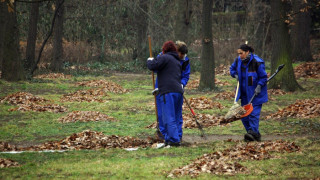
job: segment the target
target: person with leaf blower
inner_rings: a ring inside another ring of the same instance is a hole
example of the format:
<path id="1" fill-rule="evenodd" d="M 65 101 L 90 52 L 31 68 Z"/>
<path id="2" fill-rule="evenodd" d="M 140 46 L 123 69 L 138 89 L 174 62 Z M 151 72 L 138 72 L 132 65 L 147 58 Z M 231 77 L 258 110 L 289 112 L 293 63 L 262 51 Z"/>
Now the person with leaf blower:
<path id="1" fill-rule="evenodd" d="M 186 87 L 187 84 L 189 80 L 190 74 L 190 67 L 189 58 L 187 57 L 188 49 L 186 43 L 178 40 L 178 41 L 175 42 L 175 46 L 176 46 L 182 68 L 181 77 L 181 85 L 183 88 Z M 156 88 L 152 93 L 153 95 L 157 94 L 156 98 L 158 117 L 158 124 L 161 135 L 166 133 L 163 124 L 161 112 L 160 99 L 161 98 L 159 94 L 156 93 L 158 93 L 158 77 L 156 80 L 155 88 Z M 182 133 L 183 135 L 182 128 L 183 123 L 182 110 L 181 112 L 179 122 L 179 136 L 181 140 L 182 138 Z M 162 53 L 163 52 L 159 53 L 157 57 L 158 57 L 164 54 Z M 162 138 L 164 137 L 159 137 Z"/>
<path id="2" fill-rule="evenodd" d="M 156 58 L 148 58 L 147 63 L 147 68 L 153 71 L 157 71 L 158 86 L 159 90 L 158 91 L 160 98 L 160 102 L 157 106 L 161 106 L 161 119 L 163 127 L 164 127 L 163 134 L 165 141 L 165 145 L 176 146 L 180 146 L 181 139 L 179 133 L 182 132 L 182 126 L 179 124 L 180 120 L 180 114 L 182 113 L 183 93 L 183 87 L 181 84 L 181 77 L 182 67 L 178 53 L 175 45 L 172 41 L 168 41 L 163 44 L 162 49 L 163 55 L 159 56 Z"/>
<path id="3" fill-rule="evenodd" d="M 267 84 L 267 74 L 265 70 L 265 63 L 260 57 L 253 53 L 254 49 L 246 44 L 242 44 L 237 51 L 239 56 L 235 59 L 230 68 L 230 75 L 238 80 L 240 84 L 237 100 L 241 98 L 241 106 L 247 105 L 251 98 L 256 94 L 256 95 L 252 101 L 253 109 L 252 113 L 248 116 L 241 119 L 244 126 L 247 132 L 244 137 L 244 141 L 261 141 L 261 135 L 259 131 L 259 121 L 262 104 L 268 101 Z"/>

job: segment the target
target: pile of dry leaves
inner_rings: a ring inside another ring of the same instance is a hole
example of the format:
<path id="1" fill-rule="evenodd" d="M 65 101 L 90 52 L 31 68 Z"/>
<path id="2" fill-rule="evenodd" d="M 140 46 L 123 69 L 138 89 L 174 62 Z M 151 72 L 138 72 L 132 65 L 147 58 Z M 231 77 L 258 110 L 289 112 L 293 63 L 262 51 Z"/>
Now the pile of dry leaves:
<path id="1" fill-rule="evenodd" d="M 199 87 L 200 80 L 195 80 L 188 82 L 188 83 L 186 87 L 186 89 L 195 89 Z M 232 85 L 228 82 L 223 82 L 217 79 L 215 79 L 215 84 L 221 86 L 227 86 Z"/>
<path id="2" fill-rule="evenodd" d="M 200 97 L 198 98 L 192 98 L 188 99 L 188 101 L 192 108 L 197 109 L 211 109 L 216 108 L 221 109 L 225 108 L 221 103 L 217 102 L 213 102 L 212 100 L 205 97 Z M 183 106 L 183 110 L 188 111 L 186 110 L 190 110 L 189 109 L 186 103 L 184 103 Z"/>
<path id="3" fill-rule="evenodd" d="M 5 97 L 1 99 L 1 103 L 7 102 L 13 105 L 17 105 L 18 107 L 10 109 L 9 111 L 13 111 L 17 110 L 22 111 L 26 111 L 45 112 L 45 111 L 52 112 L 65 112 L 67 109 L 65 107 L 55 104 L 44 104 L 50 101 L 40 97 L 34 95 L 30 93 L 22 92 L 18 92 L 13 94 L 12 94 Z"/>
<path id="4" fill-rule="evenodd" d="M 302 64 L 301 64 L 294 68 L 294 70 L 296 78 L 304 77 L 305 78 L 320 78 L 320 62 L 307 62 Z"/>
<path id="5" fill-rule="evenodd" d="M 62 73 L 51 73 L 47 74 L 44 74 L 35 76 L 34 78 L 43 79 L 69 79 L 73 76 L 69 75 L 66 75 Z"/>
<path id="6" fill-rule="evenodd" d="M 220 75 L 230 75 L 230 65 L 228 65 L 220 64 L 218 68 L 217 66 L 215 69 L 215 74 Z"/>
<path id="7" fill-rule="evenodd" d="M 13 145 L 11 145 L 6 142 L 4 142 L 0 141 L 0 150 L 1 152 L 6 151 L 17 151 L 17 147 Z"/>
<path id="8" fill-rule="evenodd" d="M 314 99 L 310 99 L 300 100 L 296 100 L 296 102 L 283 109 L 278 111 L 277 113 L 266 116 L 266 119 L 280 119 L 288 117 L 305 118 L 309 118 L 320 117 L 320 99 L 318 98 Z"/>
<path id="9" fill-rule="evenodd" d="M 268 95 L 286 95 L 287 93 L 286 92 L 281 90 L 282 89 L 268 89 Z"/>
<path id="10" fill-rule="evenodd" d="M 41 145 L 26 147 L 22 147 L 20 148 L 11 146 L 6 143 L 3 143 L 3 147 L 0 146 L 1 151 L 33 151 L 54 150 L 77 150 L 86 149 L 119 148 L 130 148 L 139 147 L 143 148 L 147 147 L 151 147 L 153 142 L 127 136 L 122 137 L 114 135 L 106 136 L 101 132 L 97 132 L 89 130 L 86 130 L 80 133 L 76 133 L 66 138 L 59 141 L 51 142 L 47 142 Z"/>
<path id="11" fill-rule="evenodd" d="M 218 126 L 220 125 L 220 121 L 224 118 L 223 117 L 207 114 L 196 114 L 197 121 L 201 124 L 202 127 L 207 127 Z M 198 127 L 195 120 L 193 115 L 189 113 L 190 114 L 184 114 L 183 117 L 183 128 L 198 128 Z"/>
<path id="12" fill-rule="evenodd" d="M 6 102 L 12 104 L 12 105 L 29 104 L 36 104 L 48 102 L 50 100 L 47 100 L 43 98 L 36 96 L 33 95 L 33 94 L 25 92 L 16 92 L 18 93 L 11 94 L 3 98 L 2 98 L 0 102 L 2 103 Z"/>
<path id="13" fill-rule="evenodd" d="M 116 120 L 112 117 L 105 114 L 101 113 L 97 111 L 73 111 L 67 115 L 58 119 L 60 123 L 67 123 L 80 121 L 81 122 L 98 121 L 114 121 Z"/>
<path id="14" fill-rule="evenodd" d="M 215 152 L 210 154 L 205 154 L 190 164 L 180 168 L 173 170 L 169 173 L 168 177 L 177 177 L 185 175 L 188 175 L 192 177 L 197 177 L 200 173 L 223 174 L 227 174 L 232 175 L 238 173 L 243 173 L 249 170 L 237 161 L 252 160 L 261 160 L 273 158 L 277 158 L 269 153 L 272 152 L 278 152 L 282 153 L 286 152 L 289 153 L 299 151 L 300 147 L 293 142 L 279 141 L 274 142 L 270 141 L 262 142 L 240 143 L 234 147 L 220 151 Z"/>
<path id="15" fill-rule="evenodd" d="M 94 89 L 84 90 L 79 90 L 73 93 L 69 93 L 64 95 L 61 97 L 61 101 L 74 101 L 81 102 L 85 101 L 90 102 L 103 102 L 102 97 L 107 95 L 106 91 L 102 88 L 98 89 Z"/>
<path id="16" fill-rule="evenodd" d="M 79 86 L 94 87 L 104 87 L 103 90 L 107 92 L 118 93 L 125 93 L 129 91 L 126 89 L 125 89 L 116 83 L 108 81 L 102 80 L 90 80 L 92 81 L 79 82 L 75 84 Z"/>
<path id="17" fill-rule="evenodd" d="M 229 100 L 234 98 L 235 94 L 236 93 L 232 92 L 228 91 L 230 92 L 225 92 L 219 93 L 215 96 L 214 97 L 213 99 L 224 100 Z"/>
<path id="18" fill-rule="evenodd" d="M 19 165 L 19 163 L 10 159 L 6 159 L 0 158 L 0 168 L 13 167 L 18 167 Z"/>

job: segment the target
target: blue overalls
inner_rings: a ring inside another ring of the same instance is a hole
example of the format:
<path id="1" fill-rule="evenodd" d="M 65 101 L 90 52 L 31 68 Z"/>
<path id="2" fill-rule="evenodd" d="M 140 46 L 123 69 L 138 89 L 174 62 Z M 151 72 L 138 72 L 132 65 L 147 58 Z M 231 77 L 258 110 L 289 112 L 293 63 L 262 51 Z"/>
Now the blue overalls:
<path id="1" fill-rule="evenodd" d="M 157 95 L 156 98 L 157 107 L 158 117 L 158 124 L 161 134 L 167 134 L 165 126 L 162 119 L 162 109 L 163 97 L 162 99 L 160 95 Z M 190 73 L 190 65 L 188 62 L 188 64 L 185 69 L 185 70 L 182 71 L 181 76 L 181 83 L 183 86 L 184 88 L 187 84 L 189 79 Z M 183 122 L 182 113 L 183 97 L 182 96 L 181 110 L 178 109 L 177 111 L 179 112 L 178 117 L 179 115 L 179 121 L 177 125 L 178 129 L 177 133 L 179 138 L 181 139 L 182 137 L 183 132 L 182 129 Z M 181 64 L 182 65 L 185 61 L 189 61 L 189 59 L 186 55 L 185 60 L 180 60 Z M 155 89 L 156 88 L 158 87 L 158 79 L 156 79 Z M 158 56 L 162 55 L 162 52 L 158 54 Z M 169 98 L 168 96 L 166 99 Z M 175 134 L 174 132 L 173 134 Z"/>
<path id="2" fill-rule="evenodd" d="M 256 133 L 260 134 L 259 129 L 259 121 L 262 104 L 268 101 L 267 84 L 266 86 L 267 80 L 267 74 L 265 68 L 264 62 L 261 58 L 254 54 L 251 54 L 250 58 L 246 66 L 239 57 L 235 59 L 234 63 L 230 66 L 230 73 L 232 77 L 238 74 L 240 86 L 238 95 L 236 100 L 241 99 L 241 106 L 247 105 L 251 98 L 253 97 L 255 89 L 259 83 L 261 86 L 261 92 L 252 100 L 253 110 L 249 116 L 242 118 L 242 122 L 247 132 L 251 130 Z"/>

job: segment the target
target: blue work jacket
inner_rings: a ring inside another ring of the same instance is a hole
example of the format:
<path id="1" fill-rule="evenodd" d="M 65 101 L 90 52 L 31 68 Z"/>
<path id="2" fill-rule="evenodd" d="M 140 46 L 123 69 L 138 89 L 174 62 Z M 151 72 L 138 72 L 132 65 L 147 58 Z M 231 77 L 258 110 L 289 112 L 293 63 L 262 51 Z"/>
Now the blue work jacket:
<path id="1" fill-rule="evenodd" d="M 249 102 L 250 100 L 253 96 L 255 92 L 255 88 L 256 88 L 258 84 L 261 85 L 261 92 L 253 99 L 252 103 L 253 105 L 257 105 L 262 104 L 268 101 L 267 84 L 267 74 L 265 70 L 265 64 L 263 60 L 255 54 L 251 54 L 250 59 L 246 66 L 245 66 L 240 58 L 241 57 L 236 58 L 232 65 L 230 67 L 230 73 L 233 78 L 237 74 L 239 78 L 240 87 L 243 83 L 244 84 L 246 88 L 244 90 L 243 88 L 239 88 L 238 96 L 237 97 L 236 102 L 240 99 L 242 99 L 242 101 Z M 243 74 L 247 75 L 246 76 L 245 78 L 242 78 L 242 73 Z M 244 83 L 242 79 L 246 79 L 245 80 Z M 243 99 L 244 97 L 247 99 Z M 244 73 L 241 72 L 244 71 Z"/>

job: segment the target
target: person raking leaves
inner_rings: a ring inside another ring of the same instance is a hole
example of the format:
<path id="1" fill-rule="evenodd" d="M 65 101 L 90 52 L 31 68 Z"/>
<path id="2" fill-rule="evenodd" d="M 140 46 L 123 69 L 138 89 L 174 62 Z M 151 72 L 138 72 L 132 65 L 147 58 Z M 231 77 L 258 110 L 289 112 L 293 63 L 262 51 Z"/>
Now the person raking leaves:
<path id="1" fill-rule="evenodd" d="M 181 80 L 181 85 L 183 88 L 186 87 L 187 84 L 189 80 L 190 74 L 190 67 L 189 58 L 187 57 L 188 49 L 186 43 L 185 43 L 182 41 L 176 41 L 175 44 L 180 59 L 181 67 L 182 65 Z M 157 108 L 158 118 L 158 124 L 161 135 L 166 133 L 165 130 L 162 119 L 162 111 L 160 103 L 161 101 L 161 97 L 159 94 L 158 81 L 158 77 L 156 80 L 155 86 L 155 90 L 153 90 L 151 94 L 156 95 Z M 182 138 L 182 133 L 183 135 L 182 128 L 183 123 L 182 110 L 181 112 L 179 120 L 179 136 L 181 140 Z M 163 52 L 160 52 L 157 57 L 163 55 Z M 159 138 L 163 139 L 165 137 L 159 137 Z"/>
<path id="2" fill-rule="evenodd" d="M 262 104 L 268 101 L 267 84 L 267 74 L 265 70 L 265 64 L 263 60 L 254 53 L 253 55 L 254 49 L 246 44 L 242 44 L 237 51 L 239 56 L 236 58 L 230 68 L 230 75 L 238 80 L 240 85 L 237 95 L 236 100 L 241 99 L 241 106 L 247 105 L 251 98 L 256 94 L 255 98 L 252 101 L 253 110 L 251 114 L 241 119 L 244 126 L 247 132 L 244 136 L 244 141 L 261 141 L 261 135 L 259 131 L 259 123 L 260 113 L 262 108 Z"/>
<path id="3" fill-rule="evenodd" d="M 162 49 L 163 55 L 159 56 L 156 58 L 148 58 L 147 63 L 147 68 L 153 71 L 157 71 L 158 84 L 160 99 L 161 112 L 162 118 L 161 118 L 164 129 L 163 134 L 165 141 L 165 145 L 176 146 L 180 146 L 181 138 L 178 132 L 182 132 L 182 127 L 180 124 L 180 117 L 182 109 L 183 97 L 183 87 L 181 84 L 181 77 L 182 67 L 178 53 L 175 45 L 172 41 L 168 41 L 163 44 Z"/>

